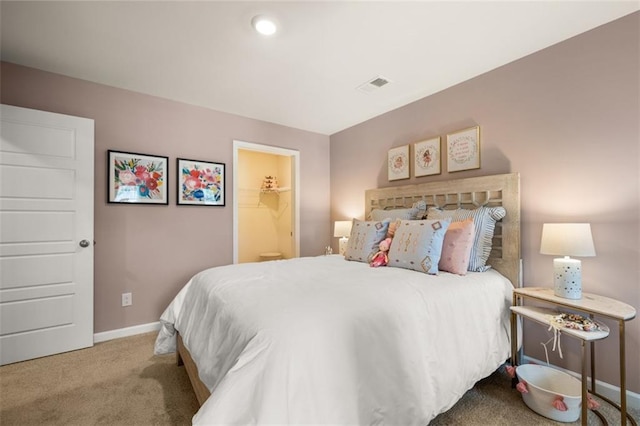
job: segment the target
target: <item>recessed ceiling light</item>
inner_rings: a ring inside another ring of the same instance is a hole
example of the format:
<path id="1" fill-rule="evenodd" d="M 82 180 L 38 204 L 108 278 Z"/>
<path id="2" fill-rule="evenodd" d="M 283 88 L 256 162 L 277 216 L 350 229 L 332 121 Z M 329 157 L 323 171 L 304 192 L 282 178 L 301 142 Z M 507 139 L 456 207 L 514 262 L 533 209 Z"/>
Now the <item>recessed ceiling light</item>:
<path id="1" fill-rule="evenodd" d="M 277 31 L 277 27 L 275 22 L 271 19 L 262 15 L 258 15 L 252 18 L 252 25 L 257 32 L 264 35 L 272 35 Z"/>

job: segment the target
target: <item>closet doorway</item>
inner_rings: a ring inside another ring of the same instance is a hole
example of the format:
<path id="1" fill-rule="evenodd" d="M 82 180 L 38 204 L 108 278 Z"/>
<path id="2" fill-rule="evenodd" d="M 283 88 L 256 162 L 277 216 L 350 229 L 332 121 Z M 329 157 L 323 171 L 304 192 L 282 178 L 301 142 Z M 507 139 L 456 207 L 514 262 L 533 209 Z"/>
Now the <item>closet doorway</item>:
<path id="1" fill-rule="evenodd" d="M 285 259 L 299 256 L 299 151 L 265 145 L 234 140 L 233 163 L 233 263 L 242 263 L 278 259 Z"/>

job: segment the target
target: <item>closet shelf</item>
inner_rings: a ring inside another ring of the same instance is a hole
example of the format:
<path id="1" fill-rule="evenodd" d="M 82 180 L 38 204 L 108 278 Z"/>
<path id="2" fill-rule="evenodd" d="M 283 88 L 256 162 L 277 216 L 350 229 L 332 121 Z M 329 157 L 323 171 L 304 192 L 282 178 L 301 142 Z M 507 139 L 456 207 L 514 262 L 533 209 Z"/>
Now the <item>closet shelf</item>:
<path id="1" fill-rule="evenodd" d="M 263 190 L 259 188 L 238 188 L 242 191 L 250 192 L 267 193 L 277 193 L 291 191 L 291 187 L 281 187 L 275 190 Z"/>

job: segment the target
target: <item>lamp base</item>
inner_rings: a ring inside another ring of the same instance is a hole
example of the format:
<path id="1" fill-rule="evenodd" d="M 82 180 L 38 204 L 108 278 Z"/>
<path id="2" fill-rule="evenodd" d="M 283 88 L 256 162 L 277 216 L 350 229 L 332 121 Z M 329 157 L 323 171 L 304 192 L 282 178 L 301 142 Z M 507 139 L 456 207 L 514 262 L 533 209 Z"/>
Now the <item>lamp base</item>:
<path id="1" fill-rule="evenodd" d="M 558 258 L 554 259 L 554 294 L 559 297 L 570 299 L 582 299 L 581 272 L 581 261 L 576 259 L 566 258 Z"/>
<path id="2" fill-rule="evenodd" d="M 341 237 L 339 240 L 339 254 L 343 256 L 345 255 L 348 242 L 348 238 L 346 237 Z"/>

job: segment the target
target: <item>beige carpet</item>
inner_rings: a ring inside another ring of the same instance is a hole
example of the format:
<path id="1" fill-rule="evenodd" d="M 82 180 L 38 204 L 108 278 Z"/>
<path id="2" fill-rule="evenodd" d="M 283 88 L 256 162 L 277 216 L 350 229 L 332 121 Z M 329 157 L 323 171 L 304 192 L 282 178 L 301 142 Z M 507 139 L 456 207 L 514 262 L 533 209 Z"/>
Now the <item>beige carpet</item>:
<path id="1" fill-rule="evenodd" d="M 192 417 L 198 408 L 196 400 L 183 367 L 175 366 L 175 356 L 153 356 L 154 333 L 142 335 L 100 343 L 92 348 L 0 367 L 0 422 L 1 426 L 62 425 L 189 425 Z M 562 425 L 537 415 L 523 404 L 519 393 L 510 387 L 510 380 L 503 372 L 499 371 L 475 386 L 450 410 L 432 421 L 431 426 L 456 425 Z M 608 407 L 603 410 L 612 425 L 620 424 L 618 412 Z M 600 425 L 597 417 L 590 412 L 589 425 Z"/>

